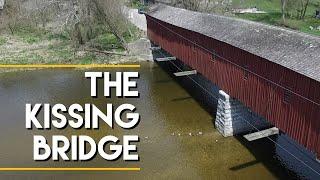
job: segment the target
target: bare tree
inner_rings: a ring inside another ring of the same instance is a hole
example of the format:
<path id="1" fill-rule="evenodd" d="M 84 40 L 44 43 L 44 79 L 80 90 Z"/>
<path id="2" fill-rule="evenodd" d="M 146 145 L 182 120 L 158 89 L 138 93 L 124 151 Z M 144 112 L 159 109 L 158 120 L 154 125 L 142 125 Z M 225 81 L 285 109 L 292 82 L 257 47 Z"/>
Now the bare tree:
<path id="1" fill-rule="evenodd" d="M 302 12 L 300 18 L 300 19 L 304 19 L 306 14 L 306 13 L 310 0 L 301 0 L 302 8 Z"/>
<path id="2" fill-rule="evenodd" d="M 43 28 L 46 26 L 47 22 L 49 22 L 59 11 L 60 13 L 60 5 L 61 1 L 55 0 L 35 0 L 36 5 L 35 3 L 36 8 L 33 12 L 36 14 L 34 15 L 35 19 L 39 18 L 39 22 L 40 21 Z"/>
<path id="3" fill-rule="evenodd" d="M 11 33 L 14 34 L 21 23 L 22 22 L 24 22 L 20 19 L 22 19 L 21 13 L 23 13 L 21 8 L 21 4 L 20 0 L 19 0 L 15 2 L 11 1 L 7 1 L 5 5 L 4 11 L 4 15 L 3 19 L 5 20 L 4 24 L 8 27 Z"/>
<path id="4" fill-rule="evenodd" d="M 123 5 L 117 0 L 110 0 L 106 1 L 102 0 L 91 0 L 93 5 L 94 5 L 96 16 L 100 18 L 106 25 L 108 28 L 126 50 L 128 50 L 127 44 L 123 36 L 124 31 L 126 31 L 125 24 L 126 19 L 123 14 Z"/>
<path id="5" fill-rule="evenodd" d="M 81 19 L 80 15 L 79 2 L 78 0 L 72 0 L 72 6 L 74 10 L 74 17 L 76 20 L 74 24 L 74 28 L 73 35 L 72 37 L 76 40 L 78 44 L 84 44 L 83 38 L 81 32 L 80 25 Z"/>
<path id="6" fill-rule="evenodd" d="M 132 34 L 128 26 L 128 21 L 124 13 L 124 4 L 123 0 L 7 0 L 6 7 L 3 11 L 5 11 L 6 17 L 2 15 L 0 16 L 1 24 L 9 28 L 11 33 L 14 33 L 19 26 L 23 23 L 29 26 L 35 24 L 34 27 L 50 29 L 56 32 L 67 32 L 76 48 L 96 37 L 102 31 L 107 31 L 113 34 L 117 39 L 119 43 L 124 49 L 128 50 L 127 43 L 125 39 L 125 34 Z M 26 18 L 30 18 L 28 22 L 25 21 Z M 6 20 L 4 24 L 2 18 Z"/>
<path id="7" fill-rule="evenodd" d="M 183 0 L 182 2 L 184 7 L 187 9 L 189 9 L 195 11 L 199 10 L 200 5 L 200 1 L 198 0 Z"/>
<path id="8" fill-rule="evenodd" d="M 307 9 L 310 3 L 310 0 L 285 0 L 287 1 L 285 9 L 286 12 L 285 12 L 287 16 L 292 17 L 294 17 L 298 19 L 304 19 L 306 15 Z"/>

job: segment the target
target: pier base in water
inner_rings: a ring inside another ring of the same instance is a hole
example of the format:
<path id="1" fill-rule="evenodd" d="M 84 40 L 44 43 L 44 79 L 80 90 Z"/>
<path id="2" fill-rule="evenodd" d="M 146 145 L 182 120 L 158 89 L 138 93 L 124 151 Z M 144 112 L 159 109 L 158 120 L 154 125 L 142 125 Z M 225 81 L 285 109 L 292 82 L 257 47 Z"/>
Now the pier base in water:
<path id="1" fill-rule="evenodd" d="M 246 133 L 252 131 L 257 131 L 257 129 L 263 129 L 271 126 L 264 118 L 260 117 L 242 104 L 241 102 L 231 97 L 226 93 L 220 89 L 219 93 L 219 97 L 217 109 L 217 113 L 215 123 L 216 128 L 222 135 L 226 137 Z"/>

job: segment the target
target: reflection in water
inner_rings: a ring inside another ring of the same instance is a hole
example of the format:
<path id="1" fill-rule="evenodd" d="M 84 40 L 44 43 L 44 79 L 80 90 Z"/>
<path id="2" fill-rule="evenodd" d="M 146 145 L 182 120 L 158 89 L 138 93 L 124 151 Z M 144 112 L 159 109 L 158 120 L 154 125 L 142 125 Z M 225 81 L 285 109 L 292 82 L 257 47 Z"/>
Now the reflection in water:
<path id="1" fill-rule="evenodd" d="M 174 80 L 163 69 L 152 63 L 142 63 L 138 85 L 141 96 L 139 99 L 129 98 L 104 98 L 101 86 L 98 90 L 99 98 L 90 98 L 90 81 L 84 78 L 84 70 L 42 70 L 22 72 L 15 72 L 0 74 L 0 123 L 0 167 L 141 167 L 141 172 L 103 172 L 95 173 L 91 172 L 67 173 L 62 172 L 52 173 L 0 173 L 0 179 L 29 179 L 41 179 L 45 178 L 54 179 L 103 179 L 107 178 L 136 179 L 231 179 L 249 179 L 269 179 L 301 177 L 317 178 L 314 174 L 304 167 L 291 157 L 286 157 L 287 162 L 280 158 L 284 152 L 280 150 L 271 142 L 267 140 L 260 140 L 250 143 L 239 137 L 224 138 L 215 130 L 213 125 L 215 108 L 214 101 L 188 80 L 181 78 Z M 134 104 L 141 116 L 141 123 L 134 130 L 124 130 L 117 127 L 111 129 L 103 124 L 99 130 L 75 130 L 68 128 L 63 131 L 59 131 L 55 129 L 48 131 L 35 130 L 29 131 L 25 129 L 24 114 L 25 103 L 47 103 L 54 104 L 61 103 L 67 106 L 74 103 L 81 104 L 92 103 L 104 110 L 106 103 L 112 103 L 116 106 L 125 103 Z M 124 162 L 120 160 L 113 162 L 106 161 L 97 156 L 93 161 L 81 162 L 33 162 L 32 157 L 32 151 L 33 145 L 32 138 L 34 134 L 46 135 L 49 141 L 51 135 L 64 135 L 68 137 L 81 134 L 93 137 L 97 140 L 107 135 L 113 135 L 119 137 L 126 134 L 137 134 L 141 137 L 138 146 L 138 150 L 140 157 L 140 162 Z M 282 136 L 272 138 L 286 146 Z M 105 71 L 126 71 L 126 69 L 105 69 Z M 298 166 L 300 171 L 291 171 Z M 315 163 L 312 167 L 317 168 Z M 167 70 L 172 70 L 171 66 Z"/>

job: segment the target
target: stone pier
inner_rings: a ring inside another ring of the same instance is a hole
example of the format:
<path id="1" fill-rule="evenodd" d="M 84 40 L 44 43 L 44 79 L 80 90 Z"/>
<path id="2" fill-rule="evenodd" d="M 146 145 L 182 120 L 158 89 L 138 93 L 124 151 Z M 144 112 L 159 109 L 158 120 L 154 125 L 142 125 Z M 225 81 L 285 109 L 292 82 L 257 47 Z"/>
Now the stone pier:
<path id="1" fill-rule="evenodd" d="M 241 134 L 249 132 L 257 131 L 257 129 L 263 129 L 271 126 L 264 118 L 263 118 L 251 111 L 246 107 L 239 101 L 231 97 L 226 93 L 220 89 L 219 94 L 215 124 L 218 131 L 225 137 Z"/>

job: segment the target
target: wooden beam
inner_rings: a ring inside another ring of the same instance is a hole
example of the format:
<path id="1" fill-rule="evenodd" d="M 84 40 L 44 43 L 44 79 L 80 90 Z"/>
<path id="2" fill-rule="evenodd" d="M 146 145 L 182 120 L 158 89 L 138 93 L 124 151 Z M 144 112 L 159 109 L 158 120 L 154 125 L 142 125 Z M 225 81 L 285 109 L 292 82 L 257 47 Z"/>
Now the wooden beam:
<path id="1" fill-rule="evenodd" d="M 193 71 L 185 71 L 174 73 L 174 75 L 178 77 L 192 75 L 197 74 L 197 71 L 195 70 L 191 70 Z"/>
<path id="2" fill-rule="evenodd" d="M 154 51 L 159 50 L 161 50 L 161 47 L 157 46 L 153 47 L 150 47 L 150 50 Z"/>
<path id="3" fill-rule="evenodd" d="M 176 60 L 176 57 L 165 57 L 163 58 L 156 58 L 156 61 L 161 62 L 169 61 Z"/>
<path id="4" fill-rule="evenodd" d="M 264 130 L 249 134 L 242 136 L 245 138 L 249 141 L 252 141 L 267 137 L 272 135 L 279 134 L 279 129 L 275 127 L 274 127 L 272 128 L 271 128 Z"/>

